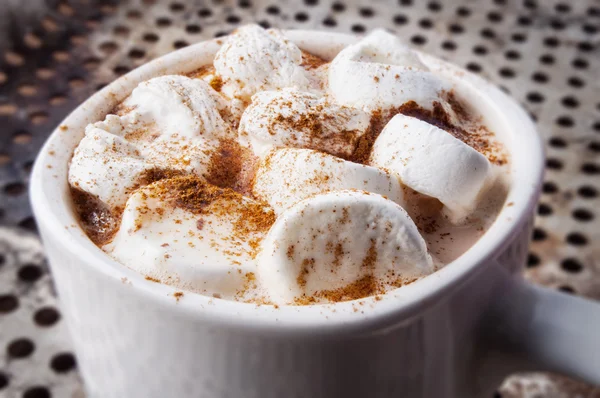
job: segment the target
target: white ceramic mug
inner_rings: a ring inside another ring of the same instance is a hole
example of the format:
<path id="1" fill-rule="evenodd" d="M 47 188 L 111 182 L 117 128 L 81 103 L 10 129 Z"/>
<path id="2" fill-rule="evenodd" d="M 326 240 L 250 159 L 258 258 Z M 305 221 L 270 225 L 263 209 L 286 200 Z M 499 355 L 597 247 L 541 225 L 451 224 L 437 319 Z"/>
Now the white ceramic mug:
<path id="1" fill-rule="evenodd" d="M 529 117 L 515 102 L 493 86 L 470 73 L 429 56 L 424 57 L 431 69 L 457 83 L 457 90 L 485 116 L 487 123 L 504 141 L 511 154 L 512 185 L 505 206 L 488 232 L 467 252 L 448 266 L 417 282 L 388 293 L 378 301 L 373 298 L 327 305 L 271 307 L 227 301 L 190 293 L 176 299 L 173 287 L 145 280 L 143 276 L 113 261 L 89 240 L 79 226 L 71 202 L 67 182 L 68 162 L 88 123 L 100 120 L 140 82 L 156 75 L 188 72 L 211 62 L 221 43 L 217 39 L 171 53 L 139 68 L 114 82 L 76 109 L 51 136 L 37 159 L 31 180 L 31 199 L 89 397 L 93 398 L 284 397 L 487 397 L 509 372 L 529 369 L 557 371 L 600 384 L 600 307 L 582 299 L 526 284 L 521 277 L 544 167 L 543 146 Z M 355 42 L 355 36 L 307 31 L 288 31 L 289 37 L 305 50 L 330 59 L 345 45 Z"/>

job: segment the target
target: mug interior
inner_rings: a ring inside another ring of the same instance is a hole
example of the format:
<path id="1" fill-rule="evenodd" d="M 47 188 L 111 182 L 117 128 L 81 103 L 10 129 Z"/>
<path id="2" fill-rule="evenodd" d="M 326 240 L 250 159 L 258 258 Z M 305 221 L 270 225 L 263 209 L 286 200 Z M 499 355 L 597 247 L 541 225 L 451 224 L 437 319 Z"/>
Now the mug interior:
<path id="1" fill-rule="evenodd" d="M 525 112 L 517 103 L 490 83 L 460 68 L 431 56 L 421 53 L 424 61 L 431 70 L 455 83 L 459 95 L 471 104 L 475 104 L 488 126 L 504 144 L 510 154 L 510 187 L 505 205 L 490 228 L 470 249 L 457 259 L 434 273 L 416 282 L 384 294 L 376 300 L 372 297 L 341 303 L 274 307 L 217 299 L 188 291 L 182 300 L 173 300 L 172 295 L 178 289 L 174 287 L 145 280 L 144 276 L 115 261 L 89 240 L 84 231 L 80 228 L 76 214 L 72 207 L 67 181 L 68 163 L 75 148 L 83 136 L 86 124 L 100 120 L 132 91 L 139 82 L 161 75 L 189 72 L 210 63 L 222 43 L 221 39 L 214 39 L 173 52 L 135 69 L 98 92 L 72 112 L 51 135 L 38 156 L 32 173 L 30 194 L 33 208 L 42 235 L 53 234 L 62 245 L 59 251 L 82 259 L 82 266 L 90 267 L 120 283 L 126 277 L 134 288 L 153 302 L 159 302 L 171 306 L 172 310 L 207 316 L 236 325 L 293 329 L 318 328 L 322 331 L 355 330 L 413 315 L 455 288 L 474 270 L 499 254 L 508 243 L 511 237 L 531 215 L 539 194 L 543 170 L 543 145 L 534 125 Z M 285 34 L 302 49 L 330 61 L 343 47 L 356 41 L 358 37 L 345 34 L 291 30 Z M 354 310 L 360 301 L 360 311 Z"/>

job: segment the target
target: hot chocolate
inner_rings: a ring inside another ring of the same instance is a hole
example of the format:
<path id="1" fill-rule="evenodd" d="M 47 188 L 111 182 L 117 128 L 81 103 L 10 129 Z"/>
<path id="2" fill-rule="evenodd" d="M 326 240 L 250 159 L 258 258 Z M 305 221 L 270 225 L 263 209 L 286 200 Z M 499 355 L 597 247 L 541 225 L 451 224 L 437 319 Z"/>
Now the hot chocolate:
<path id="1" fill-rule="evenodd" d="M 113 259 L 145 275 L 148 279 L 219 298 L 263 304 L 296 305 L 343 301 L 381 294 L 431 274 L 463 254 L 493 222 L 503 204 L 507 189 L 507 157 L 500 141 L 485 126 L 474 105 L 463 102 L 452 83 L 430 71 L 417 54 L 401 44 L 395 36 L 379 30 L 343 50 L 330 62 L 302 51 L 280 31 L 244 26 L 225 39 L 212 64 L 186 76 L 175 75 L 156 77 L 140 84 L 114 112 L 89 126 L 70 163 L 69 178 L 75 206 L 89 237 Z"/>

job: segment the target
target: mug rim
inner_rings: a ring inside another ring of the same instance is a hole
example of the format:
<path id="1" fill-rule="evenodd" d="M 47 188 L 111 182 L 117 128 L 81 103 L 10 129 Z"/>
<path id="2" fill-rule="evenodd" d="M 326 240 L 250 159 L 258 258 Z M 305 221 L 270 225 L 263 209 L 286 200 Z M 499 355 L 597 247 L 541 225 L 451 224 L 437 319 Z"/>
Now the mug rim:
<path id="1" fill-rule="evenodd" d="M 510 150 L 511 183 L 505 204 L 494 222 L 478 241 L 458 258 L 435 272 L 413 283 L 378 296 L 336 303 L 299 306 L 283 305 L 279 306 L 251 304 L 217 298 L 186 291 L 181 300 L 175 300 L 172 294 L 183 289 L 161 283 L 150 282 L 142 275 L 117 262 L 91 242 L 74 217 L 70 204 L 60 198 L 65 192 L 67 180 L 65 158 L 51 155 L 65 133 L 61 126 L 86 125 L 82 121 L 97 120 L 97 114 L 106 115 L 111 108 L 108 104 L 121 102 L 115 97 L 128 95 L 136 84 L 151 77 L 172 73 L 187 73 L 207 63 L 193 62 L 194 58 L 213 57 L 223 40 L 213 38 L 167 54 L 143 65 L 117 79 L 100 91 L 90 97 L 67 116 L 50 136 L 38 154 L 30 179 L 30 199 L 42 237 L 47 233 L 52 235 L 52 241 L 61 246 L 62 251 L 83 260 L 82 265 L 121 284 L 125 277 L 131 287 L 152 302 L 169 306 L 169 310 L 207 319 L 231 326 L 267 330 L 310 331 L 323 333 L 356 332 L 377 326 L 382 327 L 417 314 L 468 279 L 475 271 L 500 254 L 532 214 L 540 193 L 544 167 L 544 147 L 533 123 L 527 114 L 513 99 L 485 80 L 459 67 L 426 54 L 419 53 L 428 63 L 460 75 L 461 83 L 467 84 L 476 92 L 486 97 L 504 119 L 510 120 L 511 129 L 519 129 L 519 144 Z M 358 40 L 358 36 L 346 34 L 311 30 L 282 30 L 287 37 L 301 48 L 310 52 L 325 51 L 336 53 L 344 47 Z M 49 181 L 49 171 L 63 168 L 58 183 Z M 68 148 L 69 159 L 81 136 L 73 146 Z M 196 66 L 188 70 L 181 69 L 192 64 Z"/>

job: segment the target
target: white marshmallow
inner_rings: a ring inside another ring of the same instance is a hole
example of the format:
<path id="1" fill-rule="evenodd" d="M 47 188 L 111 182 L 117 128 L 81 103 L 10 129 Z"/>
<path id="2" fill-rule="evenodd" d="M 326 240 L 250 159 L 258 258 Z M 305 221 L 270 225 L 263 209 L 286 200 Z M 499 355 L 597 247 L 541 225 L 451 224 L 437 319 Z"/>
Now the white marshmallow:
<path id="1" fill-rule="evenodd" d="M 86 133 L 89 129 L 94 128 L 99 129 L 111 134 L 124 138 L 128 141 L 128 136 L 140 128 L 144 128 L 144 124 L 139 119 L 138 115 L 133 112 L 122 116 L 112 114 L 108 114 L 103 121 L 93 123 L 86 126 Z"/>
<path id="2" fill-rule="evenodd" d="M 236 225 L 250 226 L 250 221 L 244 220 L 248 208 L 264 209 L 264 216 L 273 218 L 272 211 L 253 200 L 227 190 L 220 190 L 226 194 L 212 200 L 200 214 L 174 205 L 172 200 L 178 196 L 177 188 L 171 185 L 172 180 L 162 180 L 135 191 L 128 200 L 122 218 L 120 228 L 112 241 L 103 247 L 114 259 L 142 274 L 179 287 L 210 294 L 217 293 L 230 299 L 242 289 L 245 277 L 251 272 L 255 272 L 254 253 L 252 245 L 257 245 L 267 231 L 248 228 L 242 234 L 236 229 Z M 191 181 L 197 190 L 217 189 L 208 185 Z"/>
<path id="3" fill-rule="evenodd" d="M 252 189 L 255 196 L 267 202 L 278 215 L 282 213 L 288 208 L 302 200 L 318 194 L 334 191 L 355 189 L 380 194 L 399 204 L 404 204 L 403 192 L 398 179 L 376 168 L 343 160 L 327 154 L 307 149 L 295 149 L 287 148 L 274 151 L 263 160 L 257 170 Z"/>
<path id="4" fill-rule="evenodd" d="M 127 107 L 132 107 L 138 118 L 149 124 L 154 124 L 156 132 L 161 135 L 175 135 L 188 138 L 202 137 L 206 139 L 215 139 L 227 137 L 233 138 L 230 127 L 224 120 L 220 113 L 227 111 L 228 103 L 222 98 L 203 80 L 177 75 L 169 75 L 154 78 L 139 84 L 133 91 L 131 95 L 124 103 Z"/>
<path id="5" fill-rule="evenodd" d="M 327 293 L 354 284 L 368 285 L 364 293 L 368 295 L 377 294 L 401 284 L 408 279 L 419 277 L 433 272 L 433 263 L 424 241 L 415 225 L 404 209 L 395 203 L 378 195 L 352 191 L 338 191 L 306 199 L 287 210 L 279 217 L 263 241 L 258 260 L 259 281 L 267 290 L 272 301 L 285 304 L 304 297 L 311 297 L 327 299 Z M 359 298 L 348 292 L 346 299 Z"/>
<path id="6" fill-rule="evenodd" d="M 300 66 L 302 62 L 302 54 L 300 49 L 279 31 L 275 30 L 265 30 L 257 25 L 247 25 L 237 29 L 232 35 L 226 38 L 224 44 L 215 56 L 214 63 L 217 74 L 223 78 L 224 84 L 221 91 L 230 98 L 237 97 L 247 100 L 255 93 L 259 91 L 279 89 L 294 86 L 305 89 L 311 85 L 304 68 Z"/>
<path id="7" fill-rule="evenodd" d="M 110 207 L 124 205 L 132 188 L 138 184 L 140 173 L 153 168 L 173 169 L 203 175 L 207 172 L 212 155 L 219 145 L 218 139 L 235 139 L 235 133 L 221 116 L 221 112 L 226 113 L 228 104 L 202 80 L 175 75 L 154 78 L 139 84 L 123 105 L 132 109 L 122 116 L 107 115 L 104 121 L 91 124 L 86 128 L 86 135 L 74 153 L 69 172 L 69 183 L 96 196 Z"/>
<path id="8" fill-rule="evenodd" d="M 251 148 L 257 156 L 261 156 L 272 148 L 293 147 L 316 149 L 346 158 L 353 154 L 359 139 L 370 126 L 370 116 L 363 111 L 331 103 L 326 98 L 313 94 L 295 89 L 285 89 L 280 91 L 265 91 L 255 94 L 252 98 L 252 103 L 244 112 L 240 121 L 239 132 L 239 139 L 241 144 Z"/>
<path id="9" fill-rule="evenodd" d="M 138 148 L 117 135 L 110 134 L 95 127 L 80 143 L 74 154 L 69 171 L 69 182 L 73 185 L 96 196 L 103 202 L 111 207 L 124 205 L 131 190 L 139 184 L 141 175 L 146 171 L 152 169 L 178 170 L 187 173 L 192 173 L 199 176 L 207 176 L 212 160 L 212 156 L 218 149 L 218 141 L 206 141 L 201 138 L 189 140 L 160 136 L 153 141 Z"/>
<path id="10" fill-rule="evenodd" d="M 156 168 L 176 170 L 203 176 L 208 172 L 212 156 L 218 149 L 218 140 L 206 140 L 202 137 L 188 138 L 175 135 L 160 135 L 149 142 L 144 139 L 138 140 L 135 145 L 123 138 L 136 131 L 139 127 L 135 121 L 137 117 L 135 111 L 124 116 L 108 115 L 104 121 L 91 124 L 86 127 L 86 135 L 80 142 L 74 153 L 69 170 L 69 183 L 74 186 L 97 197 L 110 207 L 123 206 L 132 190 L 137 186 L 144 171 Z"/>
<path id="11" fill-rule="evenodd" d="M 398 175 L 402 183 L 418 192 L 437 198 L 446 206 L 453 222 L 461 222 L 474 208 L 479 195 L 484 189 L 492 174 L 491 165 L 487 158 L 449 133 L 437 127 L 415 118 L 398 114 L 386 126 L 376 140 L 372 150 L 370 162 L 372 166 L 383 168 Z"/>
<path id="12" fill-rule="evenodd" d="M 329 63 L 324 63 L 324 64 L 312 69 L 307 69 L 306 73 L 310 82 L 310 91 L 324 95 L 327 95 L 328 81 L 329 67 Z"/>
<path id="13" fill-rule="evenodd" d="M 397 37 L 383 30 L 376 30 L 358 42 L 345 48 L 334 58 L 329 68 L 329 89 L 334 99 L 340 104 L 359 108 L 370 111 L 377 110 L 384 110 L 396 107 L 413 100 L 419 105 L 430 110 L 434 101 L 440 102 L 447 111 L 451 112 L 450 107 L 440 100 L 440 91 L 452 89 L 449 84 L 432 73 L 428 69 L 419 59 L 418 55 L 402 44 Z"/>
<path id="14" fill-rule="evenodd" d="M 207 172 L 211 162 L 212 154 L 216 151 L 219 144 L 217 140 L 204 140 L 201 136 L 194 139 L 187 139 L 177 136 L 174 137 L 162 135 L 149 143 L 144 145 L 140 150 L 146 160 L 163 168 L 180 170 L 202 176 Z"/>
<path id="15" fill-rule="evenodd" d="M 153 165 L 145 161 L 136 147 L 122 138 L 123 130 L 118 128 L 117 117 L 107 118 L 108 122 L 100 122 L 86 126 L 85 136 L 76 148 L 69 167 L 68 181 L 73 186 L 98 197 L 101 201 L 112 207 L 124 205 L 130 190 L 136 185 L 140 174 L 145 170 L 153 167 Z M 109 127 L 116 135 L 106 131 L 101 127 Z"/>

